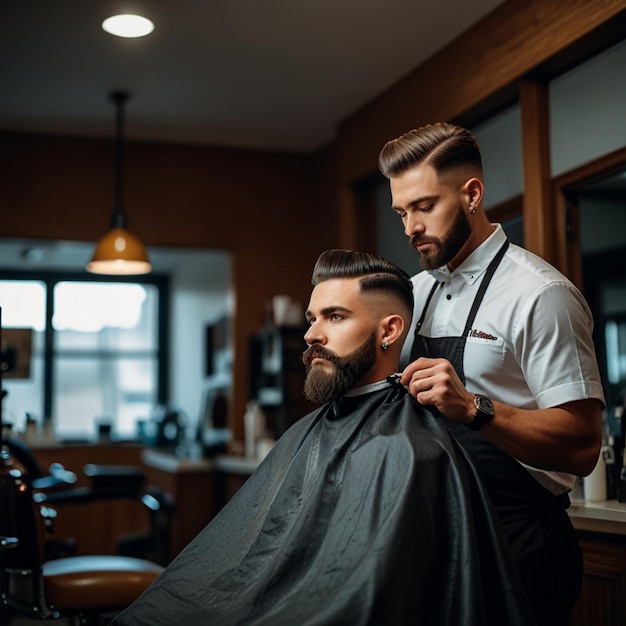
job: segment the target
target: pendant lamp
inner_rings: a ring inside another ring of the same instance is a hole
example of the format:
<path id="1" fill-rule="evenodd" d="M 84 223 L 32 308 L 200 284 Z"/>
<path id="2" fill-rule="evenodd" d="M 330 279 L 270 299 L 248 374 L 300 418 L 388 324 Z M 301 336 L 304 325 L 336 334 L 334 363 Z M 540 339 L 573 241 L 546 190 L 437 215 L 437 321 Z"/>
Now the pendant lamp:
<path id="1" fill-rule="evenodd" d="M 123 137 L 124 106 L 128 98 L 128 92 L 115 92 L 110 96 L 116 107 L 115 167 L 115 202 L 110 231 L 103 236 L 98 243 L 92 259 L 87 266 L 87 271 L 98 274 L 119 275 L 136 275 L 149 273 L 152 269 L 144 246 L 135 236 L 126 229 L 126 217 L 122 207 L 122 159 Z"/>

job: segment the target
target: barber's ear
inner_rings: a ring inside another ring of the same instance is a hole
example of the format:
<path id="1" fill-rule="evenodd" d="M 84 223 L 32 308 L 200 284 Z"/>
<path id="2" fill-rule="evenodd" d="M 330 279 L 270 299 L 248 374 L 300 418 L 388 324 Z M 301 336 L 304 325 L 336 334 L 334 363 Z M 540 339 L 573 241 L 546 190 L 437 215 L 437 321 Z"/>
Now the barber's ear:
<path id="1" fill-rule="evenodd" d="M 466 200 L 468 208 L 476 210 L 480 205 L 483 199 L 484 189 L 483 182 L 478 178 L 474 177 L 469 179 L 468 179 L 461 189 L 461 192 L 464 196 Z"/>
<path id="2" fill-rule="evenodd" d="M 400 338 L 401 338 L 405 325 L 403 318 L 399 315 L 391 315 L 381 320 L 382 342 L 386 343 L 390 345 Z"/>

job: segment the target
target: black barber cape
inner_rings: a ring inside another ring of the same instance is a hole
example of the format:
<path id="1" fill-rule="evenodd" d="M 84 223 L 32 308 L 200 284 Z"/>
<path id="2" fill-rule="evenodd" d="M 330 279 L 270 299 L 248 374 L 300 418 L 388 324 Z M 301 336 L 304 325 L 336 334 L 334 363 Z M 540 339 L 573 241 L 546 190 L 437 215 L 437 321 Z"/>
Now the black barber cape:
<path id="1" fill-rule="evenodd" d="M 284 625 L 291 626 L 318 625 L 528 626 L 535 624 L 494 514 L 472 465 L 444 427 L 398 384 L 365 395 L 347 398 L 314 411 L 291 427 L 225 508 L 199 534 L 136 601 L 112 622 L 116 626 Z"/>

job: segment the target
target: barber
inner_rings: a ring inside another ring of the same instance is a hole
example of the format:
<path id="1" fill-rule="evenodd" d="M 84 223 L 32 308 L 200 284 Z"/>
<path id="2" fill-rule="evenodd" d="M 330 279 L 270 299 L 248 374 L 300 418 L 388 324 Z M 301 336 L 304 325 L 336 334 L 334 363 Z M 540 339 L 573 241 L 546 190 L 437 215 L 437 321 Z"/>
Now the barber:
<path id="1" fill-rule="evenodd" d="M 582 554 L 566 510 L 576 477 L 590 474 L 598 459 L 601 442 L 601 412 L 604 400 L 592 337 L 592 316 L 579 290 L 545 260 L 509 242 L 501 226 L 490 223 L 484 210 L 482 162 L 478 143 L 470 132 L 455 125 L 440 123 L 413 130 L 385 144 L 379 156 L 379 168 L 390 181 L 393 210 L 397 213 L 425 271 L 414 276 L 414 338 L 406 340 L 404 358 L 409 361 L 400 378 L 414 397 L 443 418 L 475 463 L 498 514 L 539 625 L 566 626 L 582 582 Z"/>

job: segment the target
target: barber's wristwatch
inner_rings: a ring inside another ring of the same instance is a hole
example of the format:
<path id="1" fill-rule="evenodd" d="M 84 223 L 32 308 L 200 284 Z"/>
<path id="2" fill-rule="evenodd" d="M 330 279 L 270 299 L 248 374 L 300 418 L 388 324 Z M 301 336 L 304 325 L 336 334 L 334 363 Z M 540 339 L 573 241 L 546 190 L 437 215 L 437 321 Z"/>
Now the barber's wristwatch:
<path id="1" fill-rule="evenodd" d="M 476 409 L 475 416 L 471 423 L 466 424 L 469 429 L 477 431 L 481 429 L 486 423 L 493 419 L 494 415 L 494 410 L 492 402 L 489 398 L 479 395 L 474 395 L 474 405 Z"/>

